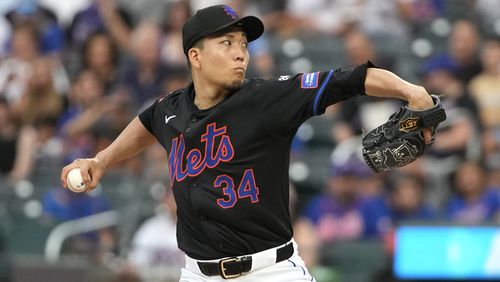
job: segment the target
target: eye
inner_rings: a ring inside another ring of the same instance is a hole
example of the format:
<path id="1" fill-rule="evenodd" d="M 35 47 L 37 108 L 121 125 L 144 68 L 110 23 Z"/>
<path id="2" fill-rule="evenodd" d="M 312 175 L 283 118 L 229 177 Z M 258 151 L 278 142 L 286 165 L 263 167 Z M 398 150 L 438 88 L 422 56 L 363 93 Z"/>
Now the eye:
<path id="1" fill-rule="evenodd" d="M 220 42 L 222 43 L 221 44 L 229 46 L 231 45 L 231 41 L 229 40 L 224 40 Z"/>
<path id="2" fill-rule="evenodd" d="M 246 49 L 247 47 L 248 49 L 248 44 L 249 43 L 246 42 L 242 43 L 242 47 Z"/>

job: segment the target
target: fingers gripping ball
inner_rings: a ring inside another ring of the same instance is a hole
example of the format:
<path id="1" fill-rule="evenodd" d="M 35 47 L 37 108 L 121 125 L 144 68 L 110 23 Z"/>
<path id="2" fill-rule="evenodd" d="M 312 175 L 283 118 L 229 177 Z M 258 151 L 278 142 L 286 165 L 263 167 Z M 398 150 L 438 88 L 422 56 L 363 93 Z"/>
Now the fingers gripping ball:
<path id="1" fill-rule="evenodd" d="M 404 166 L 412 162 L 422 155 L 431 145 L 435 139 L 435 132 L 438 125 L 446 119 L 446 114 L 441 104 L 440 100 L 437 96 L 431 95 L 435 105 L 430 109 L 419 111 L 410 109 L 406 106 L 402 108 L 390 117 L 389 121 L 369 132 L 362 138 L 363 156 L 366 162 L 373 172 L 379 173 L 391 170 L 392 168 Z M 425 144 L 423 130 L 427 128 L 430 129 L 432 137 L 431 143 Z"/>
<path id="2" fill-rule="evenodd" d="M 85 191 L 87 187 L 84 183 L 81 173 L 81 171 L 79 168 L 75 168 L 70 171 L 67 176 L 67 186 L 71 191 L 79 193 Z"/>

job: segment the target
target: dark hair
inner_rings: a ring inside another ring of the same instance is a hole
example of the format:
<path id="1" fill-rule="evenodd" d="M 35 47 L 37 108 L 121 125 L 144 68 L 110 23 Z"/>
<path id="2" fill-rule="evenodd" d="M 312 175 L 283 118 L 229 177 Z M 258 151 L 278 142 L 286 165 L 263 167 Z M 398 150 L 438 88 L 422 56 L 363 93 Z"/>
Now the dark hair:
<path id="1" fill-rule="evenodd" d="M 167 32 L 172 31 L 174 28 L 171 23 L 170 20 L 172 18 L 171 15 L 172 10 L 177 8 L 179 7 L 183 8 L 185 13 L 186 13 L 187 18 L 184 20 L 188 20 L 192 15 L 192 10 L 190 2 L 186 0 L 182 0 L 180 1 L 172 2 L 168 4 L 166 4 L 166 12 L 167 16 L 165 18 L 164 16 L 163 27 L 164 31 Z"/>
<path id="2" fill-rule="evenodd" d="M 118 61 L 118 54 L 119 56 L 118 48 L 116 43 L 108 33 L 101 31 L 98 31 L 91 33 L 85 40 L 82 47 L 80 61 L 81 59 L 81 64 L 83 69 L 88 69 L 89 67 L 89 63 L 87 60 L 87 51 L 88 53 L 90 47 L 94 40 L 98 39 L 99 37 L 103 37 L 108 41 L 111 51 L 111 60 L 114 66 L 115 65 L 116 65 Z"/>
<path id="3" fill-rule="evenodd" d="M 411 181 L 417 184 L 418 186 L 422 191 L 425 190 L 425 180 L 421 177 L 418 175 L 414 173 L 404 172 L 394 172 L 388 177 L 387 181 L 387 185 L 389 189 L 389 191 L 394 192 L 396 188 L 401 182 L 406 181 Z"/>
<path id="4" fill-rule="evenodd" d="M 500 44 L 500 35 L 495 33 L 491 33 L 486 35 L 483 37 L 483 43 L 488 42 L 490 42 Z"/>
<path id="5" fill-rule="evenodd" d="M 8 100 L 5 98 L 4 93 L 0 92 L 0 105 L 5 105 L 9 106 Z"/>
<path id="6" fill-rule="evenodd" d="M 460 191 L 457 190 L 457 178 L 459 174 L 464 167 L 468 165 L 472 165 L 478 168 L 484 174 L 482 175 L 487 175 L 488 173 L 488 168 L 483 160 L 477 160 L 479 161 L 465 159 L 457 166 L 455 170 L 451 173 L 450 174 L 448 179 L 451 186 L 450 186 L 452 191 L 457 193 L 460 194 Z M 484 178 L 483 179 L 485 182 Z"/>

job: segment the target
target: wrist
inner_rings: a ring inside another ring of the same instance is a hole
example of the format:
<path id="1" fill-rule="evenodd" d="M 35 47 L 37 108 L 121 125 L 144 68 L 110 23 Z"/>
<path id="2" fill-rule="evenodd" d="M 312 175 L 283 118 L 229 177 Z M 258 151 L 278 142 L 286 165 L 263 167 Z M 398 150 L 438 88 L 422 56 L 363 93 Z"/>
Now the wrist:
<path id="1" fill-rule="evenodd" d="M 435 104 L 434 103 L 431 97 L 424 87 L 415 85 L 412 85 L 412 87 L 410 87 L 405 91 L 407 92 L 402 94 L 405 96 L 408 103 L 408 107 L 415 110 L 424 110 L 429 108 L 433 106 Z"/>
<path id="2" fill-rule="evenodd" d="M 108 167 L 109 163 L 109 158 L 107 157 L 103 151 L 100 151 L 94 158 L 94 159 L 99 165 L 100 166 L 104 169 L 106 169 Z"/>

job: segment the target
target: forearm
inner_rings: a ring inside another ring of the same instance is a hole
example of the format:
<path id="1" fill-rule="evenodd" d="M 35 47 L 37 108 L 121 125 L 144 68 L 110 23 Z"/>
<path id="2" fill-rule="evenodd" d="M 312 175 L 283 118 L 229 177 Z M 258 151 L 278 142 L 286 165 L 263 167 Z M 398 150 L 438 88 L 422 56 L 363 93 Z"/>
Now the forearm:
<path id="1" fill-rule="evenodd" d="M 16 157 L 13 168 L 11 171 L 9 176 L 14 180 L 19 180 L 28 177 L 32 170 L 34 161 L 34 157 L 36 148 L 36 138 L 37 132 L 33 127 L 29 126 L 23 126 L 20 131 L 19 139 L 17 141 Z"/>
<path id="2" fill-rule="evenodd" d="M 74 136 L 83 132 L 84 132 L 94 125 L 102 116 L 101 112 L 94 109 L 89 109 L 84 112 L 80 115 L 66 124 L 63 128 L 64 133 L 69 136 Z"/>
<path id="3" fill-rule="evenodd" d="M 155 142 L 155 138 L 142 124 L 137 116 L 123 131 L 115 140 L 114 142 L 105 149 L 98 153 L 95 158 L 105 167 L 107 167 L 117 162 L 131 157 L 136 155 Z"/>
<path id="4" fill-rule="evenodd" d="M 115 3 L 107 3 L 104 1 L 101 1 L 99 7 L 105 23 L 107 28 L 112 36 L 120 46 L 125 49 L 129 49 L 129 42 L 130 30 L 126 23 L 122 19 L 119 14 Z M 111 1 L 107 0 L 106 1 Z"/>
<path id="5" fill-rule="evenodd" d="M 109 28 L 110 32 L 113 37 L 119 44 L 122 48 L 129 49 L 129 43 L 130 31 L 126 24 L 121 20 L 117 14 L 113 15 L 111 15 L 107 17 L 105 17 L 105 21 L 108 28 Z"/>
<path id="6" fill-rule="evenodd" d="M 413 109 L 426 109 L 432 106 L 433 104 L 432 100 L 424 87 L 407 82 L 391 72 L 386 70 L 374 68 L 368 68 L 365 81 L 365 93 L 370 96 L 389 98 L 394 98 L 408 101 L 408 106 Z"/>

